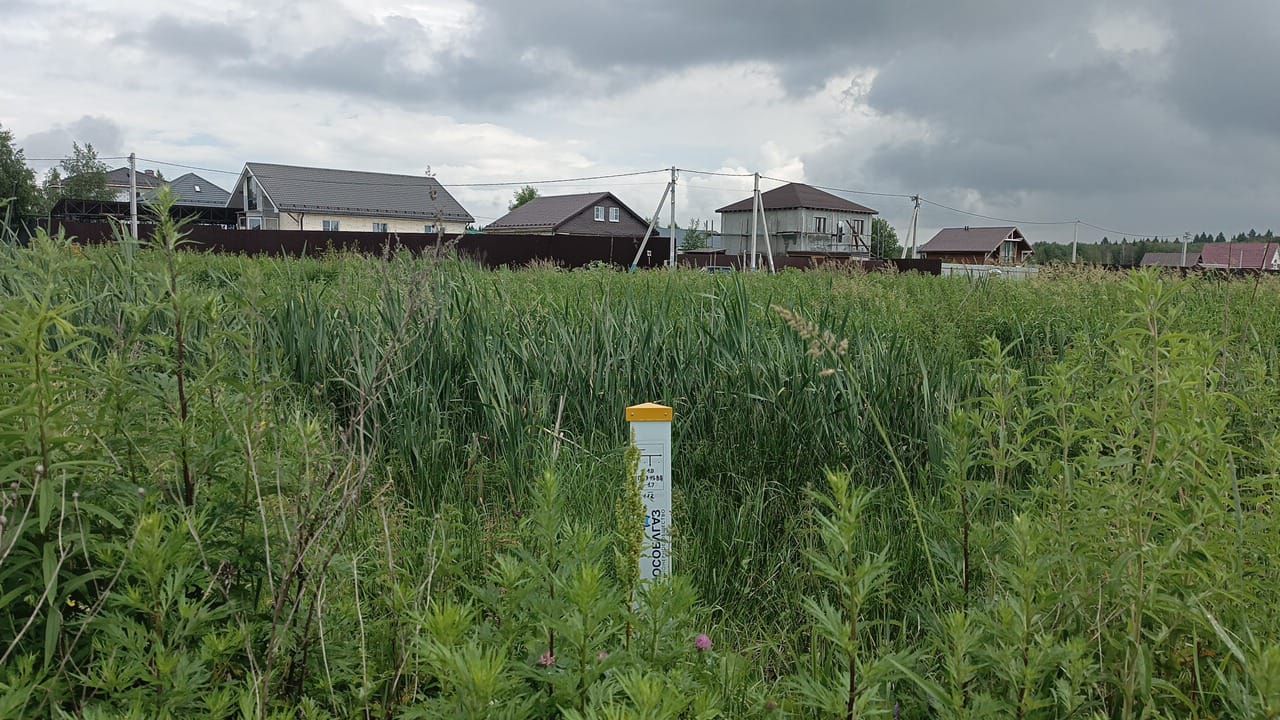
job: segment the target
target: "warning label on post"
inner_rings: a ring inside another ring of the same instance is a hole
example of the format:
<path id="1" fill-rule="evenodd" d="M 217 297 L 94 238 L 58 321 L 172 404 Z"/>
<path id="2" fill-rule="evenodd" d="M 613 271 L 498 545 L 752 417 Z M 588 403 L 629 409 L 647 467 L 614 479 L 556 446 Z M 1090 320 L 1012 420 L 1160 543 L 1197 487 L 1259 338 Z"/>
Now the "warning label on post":
<path id="1" fill-rule="evenodd" d="M 671 496 L 669 423 L 637 423 L 633 426 L 635 443 L 640 455 L 637 470 L 637 480 L 640 484 L 642 499 L 645 507 L 644 528 L 645 541 L 639 562 L 641 579 L 650 579 L 671 575 Z"/>

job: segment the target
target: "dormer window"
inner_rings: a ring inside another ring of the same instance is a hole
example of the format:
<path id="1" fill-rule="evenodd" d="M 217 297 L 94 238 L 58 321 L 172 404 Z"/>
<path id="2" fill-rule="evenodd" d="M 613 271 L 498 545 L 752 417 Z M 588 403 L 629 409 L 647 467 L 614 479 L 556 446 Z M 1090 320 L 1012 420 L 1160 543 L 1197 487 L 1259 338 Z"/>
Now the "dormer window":
<path id="1" fill-rule="evenodd" d="M 602 206 L 594 206 L 594 220 L 598 222 L 605 222 L 605 208 Z"/>

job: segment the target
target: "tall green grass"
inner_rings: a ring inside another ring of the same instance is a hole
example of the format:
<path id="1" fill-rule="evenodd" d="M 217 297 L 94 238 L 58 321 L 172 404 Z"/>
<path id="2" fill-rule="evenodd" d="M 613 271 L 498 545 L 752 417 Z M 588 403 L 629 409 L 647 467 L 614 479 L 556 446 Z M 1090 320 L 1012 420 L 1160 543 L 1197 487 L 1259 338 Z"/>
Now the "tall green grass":
<path id="1" fill-rule="evenodd" d="M 551 635 L 577 637 L 580 660 L 630 634 L 631 622 L 668 622 L 688 634 L 697 625 L 753 663 L 752 669 L 686 666 L 679 688 L 736 696 L 721 713 L 906 713 L 910 716 L 1123 717 L 1267 713 L 1279 606 L 1266 593 L 1276 580 L 1275 474 L 1280 464 L 1276 281 L 1165 280 L 1056 270 L 1026 283 L 818 271 L 761 276 L 554 270 L 484 271 L 460 261 L 411 258 L 245 259 L 126 248 L 79 249 L 41 237 L 32 249 L 5 247 L 0 287 L 5 313 L 2 388 L 15 431 L 0 434 L 8 531 L 0 542 L 0 615 L 15 659 L 0 678 L 25 708 L 116 708 L 164 697 L 170 712 L 346 714 L 352 708 L 484 713 L 484 698 L 502 698 L 534 715 L 604 707 L 651 691 L 642 656 L 630 652 L 611 676 L 513 680 Z M 676 559 L 685 588 L 631 618 L 603 539 L 616 535 L 626 460 L 624 406 L 648 400 L 675 407 Z M 862 568 L 877 568 L 858 594 L 846 593 Z M 871 685 L 846 693 L 846 676 L 865 673 Z M 653 651 L 680 666 L 688 646 Z M 549 597 L 519 594 L 545 582 Z M 175 662 L 192 676 L 162 676 Z"/>

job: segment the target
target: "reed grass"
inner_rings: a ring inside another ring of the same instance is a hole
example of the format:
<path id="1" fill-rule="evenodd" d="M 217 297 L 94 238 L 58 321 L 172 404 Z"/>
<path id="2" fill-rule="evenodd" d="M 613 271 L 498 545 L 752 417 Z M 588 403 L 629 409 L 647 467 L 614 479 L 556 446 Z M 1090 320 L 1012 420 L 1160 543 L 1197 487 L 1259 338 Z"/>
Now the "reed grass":
<path id="1" fill-rule="evenodd" d="M 674 406 L 676 569 L 703 603 L 699 621 L 756 668 L 733 673 L 739 708 L 822 715 L 822 708 L 968 717 L 985 709 L 1020 717 L 1141 716 L 1147 707 L 1206 716 L 1240 708 L 1273 712 L 1267 684 L 1280 608 L 1264 591 L 1278 577 L 1273 509 L 1280 455 L 1279 283 L 1052 270 L 1028 282 L 818 271 L 755 276 L 541 268 L 491 272 L 455 259 L 334 255 L 301 260 L 176 253 L 179 227 L 161 249 L 78 248 L 42 237 L 34 248 L 3 247 L 4 391 L 22 430 L 0 436 L 10 492 L 2 516 L 18 523 L 24 502 L 45 509 L 21 564 L 0 559 L 0 610 L 12 653 L 34 657 L 32 668 L 7 668 L 0 682 L 46 695 L 12 707 L 35 707 L 77 683 L 49 667 L 84 664 L 101 687 L 79 690 L 69 708 L 162 681 L 107 678 L 100 654 L 65 636 L 48 597 L 87 603 L 161 582 L 135 567 L 138 543 L 163 556 L 167 535 L 191 538 L 175 555 L 193 567 L 184 583 L 199 610 L 240 623 L 225 636 L 203 627 L 187 644 L 214 643 L 212 678 L 251 680 L 247 697 L 208 696 L 222 708 L 407 708 L 418 698 L 475 710 L 484 697 L 523 697 L 503 669 L 535 637 L 569 637 L 579 656 L 632 624 L 597 600 L 635 595 L 592 578 L 613 576 L 594 539 L 618 537 L 619 479 L 627 476 L 625 405 L 651 400 Z M 497 613 L 505 586 L 549 582 L 549 599 L 528 601 L 529 635 L 434 605 L 441 591 Z M 597 677 L 582 667 L 576 680 L 557 679 L 547 690 L 585 714 Z M 146 618 L 179 610 L 138 600 L 133 611 L 105 609 L 162 638 Z M 877 578 L 855 602 L 824 600 L 872 565 Z M 832 659 L 875 682 L 841 695 Z M 476 679 L 448 662 L 498 674 L 490 696 L 467 684 Z M 820 517 L 844 517 L 838 554 Z M 653 679 L 639 674 L 617 686 L 642 696 Z M 113 523 L 65 510 L 80 501 Z M 564 619 L 575 612 L 591 620 L 590 633 Z M 840 644 L 836 607 L 854 639 Z M 815 574 L 814 557 L 844 569 Z M 825 477 L 848 484 L 827 499 Z M 50 584 L 67 577 L 93 593 Z M 85 539 L 69 544 L 54 525 Z M 561 593 L 581 594 L 575 611 Z"/>

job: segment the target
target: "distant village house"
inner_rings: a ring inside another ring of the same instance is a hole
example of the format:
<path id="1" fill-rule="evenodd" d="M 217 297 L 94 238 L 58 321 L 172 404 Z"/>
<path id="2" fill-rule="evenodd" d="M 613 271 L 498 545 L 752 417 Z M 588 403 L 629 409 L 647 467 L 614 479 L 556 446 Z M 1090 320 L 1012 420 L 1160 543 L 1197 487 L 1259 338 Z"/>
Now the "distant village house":
<path id="1" fill-rule="evenodd" d="M 834 255 L 865 256 L 869 254 L 871 222 L 877 211 L 805 184 L 789 183 L 761 194 L 762 220 L 757 222 L 756 254 L 766 253 L 764 234 L 767 225 L 772 252 L 777 255 L 830 254 Z M 718 209 L 724 250 L 729 254 L 749 255 L 751 247 L 751 225 L 755 198 L 749 197 Z"/>
<path id="2" fill-rule="evenodd" d="M 517 207 L 485 227 L 484 232 L 488 234 L 574 235 L 639 238 L 645 234 L 648 223 L 610 192 L 592 193 L 537 197 Z"/>
<path id="3" fill-rule="evenodd" d="M 329 169 L 252 162 L 246 164 L 226 205 L 238 211 L 241 229 L 314 230 L 333 232 L 432 233 L 460 234 L 475 220 L 434 177 Z"/>
<path id="4" fill-rule="evenodd" d="M 1228 243 L 1209 243 L 1202 247 L 1198 267 L 1205 269 L 1240 269 L 1280 271 L 1280 242 L 1252 243 Z"/>
<path id="5" fill-rule="evenodd" d="M 1141 267 L 1185 267 L 1192 268 L 1199 265 L 1201 258 L 1201 252 L 1187 252 L 1185 259 L 1181 251 L 1175 252 L 1148 252 L 1143 255 L 1140 263 Z"/>
<path id="6" fill-rule="evenodd" d="M 136 171 L 134 184 L 137 200 L 142 203 L 150 202 L 161 187 L 170 187 L 178 199 L 179 204 L 190 206 L 224 207 L 231 193 L 195 173 L 187 173 L 172 180 L 167 180 L 158 172 L 152 169 Z M 130 167 L 121 167 L 106 172 L 106 185 L 114 193 L 116 202 L 130 202 Z"/>
<path id="7" fill-rule="evenodd" d="M 1033 251 L 1032 247 L 1017 227 L 1010 226 L 996 227 L 965 227 L 943 228 L 927 243 L 919 248 L 919 253 L 922 258 L 938 259 L 948 263 L 970 264 L 1021 265 L 1030 257 Z"/>

